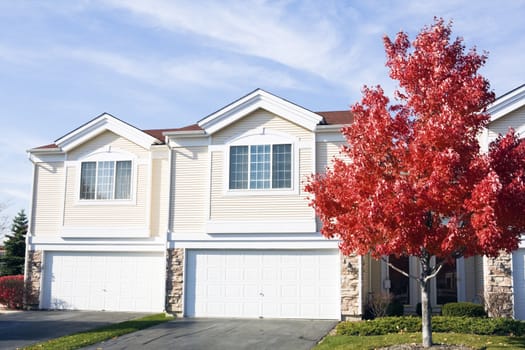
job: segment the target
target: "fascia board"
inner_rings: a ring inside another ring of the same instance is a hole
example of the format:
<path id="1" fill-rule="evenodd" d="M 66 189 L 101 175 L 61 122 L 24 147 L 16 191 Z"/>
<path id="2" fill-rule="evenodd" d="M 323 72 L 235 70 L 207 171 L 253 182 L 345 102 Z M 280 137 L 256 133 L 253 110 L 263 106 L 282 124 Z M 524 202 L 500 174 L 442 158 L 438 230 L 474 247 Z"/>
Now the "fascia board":
<path id="1" fill-rule="evenodd" d="M 525 105 L 525 84 L 519 88 L 499 98 L 487 107 L 487 111 L 491 116 L 491 122 L 492 122 L 504 116 L 521 107 Z"/>

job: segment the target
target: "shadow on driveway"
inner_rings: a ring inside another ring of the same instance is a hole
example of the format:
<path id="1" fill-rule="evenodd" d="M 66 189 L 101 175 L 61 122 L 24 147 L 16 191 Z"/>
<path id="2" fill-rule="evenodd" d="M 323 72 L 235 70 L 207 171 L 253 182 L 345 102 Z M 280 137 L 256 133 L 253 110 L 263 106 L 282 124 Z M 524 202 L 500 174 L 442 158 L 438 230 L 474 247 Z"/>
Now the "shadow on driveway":
<path id="1" fill-rule="evenodd" d="M 18 312 L 0 313 L 0 349 L 14 349 L 35 343 L 87 330 L 144 316 L 149 314 L 143 313 L 115 312 L 93 311 L 20 311 Z"/>
<path id="2" fill-rule="evenodd" d="M 294 320 L 272 319 L 227 319 L 181 318 L 146 329 L 93 345 L 83 349 L 102 349 L 106 350 L 127 349 L 222 349 L 234 350 L 239 349 L 306 349 L 310 349 L 336 325 L 339 321 L 331 320 Z"/>

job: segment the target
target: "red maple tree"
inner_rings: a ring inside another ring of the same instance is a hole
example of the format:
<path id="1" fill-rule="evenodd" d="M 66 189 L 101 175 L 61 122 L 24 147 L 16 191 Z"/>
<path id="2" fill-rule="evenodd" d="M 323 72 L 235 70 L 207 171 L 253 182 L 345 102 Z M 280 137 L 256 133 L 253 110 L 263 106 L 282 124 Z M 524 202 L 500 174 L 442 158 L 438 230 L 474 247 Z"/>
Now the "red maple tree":
<path id="1" fill-rule="evenodd" d="M 310 201 L 322 223 L 322 235 L 340 239 L 340 248 L 344 254 L 370 254 L 377 258 L 388 255 L 417 257 L 420 263 L 420 274 L 411 277 L 406 270 L 400 272 L 417 280 L 421 290 L 423 341 L 425 347 L 432 346 L 430 297 L 430 278 L 437 275 L 443 262 L 456 258 L 478 255 L 496 256 L 502 251 L 510 252 L 518 247 L 520 233 L 525 231 L 525 147 L 511 130 L 491 144 L 488 153 L 481 152 L 477 136 L 490 120 L 484 108 L 495 99 L 488 81 L 477 72 L 487 59 L 486 54 L 479 54 L 474 47 L 466 53 L 461 37 L 451 41 L 451 23 L 444 24 L 444 20 L 436 17 L 432 25 L 423 28 L 411 44 L 405 32 L 398 33 L 394 41 L 384 38 L 390 77 L 398 82 L 394 103 L 387 98 L 380 86 L 373 88 L 364 87 L 362 101 L 352 106 L 354 122 L 341 130 L 348 142 L 326 173 L 314 175 L 304 188 L 312 194 Z"/>

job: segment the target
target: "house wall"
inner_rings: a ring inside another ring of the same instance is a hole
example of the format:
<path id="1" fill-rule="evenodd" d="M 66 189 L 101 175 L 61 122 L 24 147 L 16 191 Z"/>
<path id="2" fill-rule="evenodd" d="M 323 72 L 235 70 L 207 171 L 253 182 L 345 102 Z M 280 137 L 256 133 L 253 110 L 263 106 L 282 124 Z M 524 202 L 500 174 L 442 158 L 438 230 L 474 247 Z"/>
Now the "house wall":
<path id="1" fill-rule="evenodd" d="M 170 226 L 175 233 L 203 233 L 205 229 L 205 224 L 207 219 L 208 205 L 208 201 L 209 155 L 207 146 L 194 146 L 196 147 L 177 148 L 172 151 L 171 177 L 172 181 L 171 193 L 172 211 Z"/>
<path id="2" fill-rule="evenodd" d="M 48 163 L 37 163 L 35 166 L 34 175 L 33 196 L 31 222 L 30 232 L 34 235 L 43 236 L 55 235 L 58 231 L 62 223 L 62 212 L 61 210 L 63 201 L 64 185 L 65 169 L 62 162 L 52 162 Z"/>
<path id="3" fill-rule="evenodd" d="M 522 134 L 525 132 L 525 106 L 517 109 L 508 114 L 503 118 L 498 119 L 490 124 L 488 128 L 488 139 L 489 143 L 495 139 L 500 134 L 506 134 L 511 126 L 513 128 L 518 132 Z"/>
<path id="4" fill-rule="evenodd" d="M 66 191 L 63 218 L 63 227 L 91 227 L 95 228 L 114 227 L 142 228 L 148 226 L 148 214 L 147 207 L 150 188 L 150 152 L 132 142 L 109 131 L 106 131 L 69 152 L 67 156 L 66 177 Z M 87 156 L 95 152 L 118 152 L 121 151 L 128 152 L 133 155 L 134 176 L 132 180 L 132 201 L 101 201 L 91 200 L 79 201 L 80 162 Z"/>
<path id="5" fill-rule="evenodd" d="M 170 191 L 169 187 L 170 183 L 170 166 L 167 151 L 166 151 L 162 158 L 156 158 L 152 160 L 151 189 L 150 199 L 151 203 L 151 212 L 150 210 L 151 221 L 150 228 L 152 236 L 167 232 L 168 228 L 169 202 Z"/>

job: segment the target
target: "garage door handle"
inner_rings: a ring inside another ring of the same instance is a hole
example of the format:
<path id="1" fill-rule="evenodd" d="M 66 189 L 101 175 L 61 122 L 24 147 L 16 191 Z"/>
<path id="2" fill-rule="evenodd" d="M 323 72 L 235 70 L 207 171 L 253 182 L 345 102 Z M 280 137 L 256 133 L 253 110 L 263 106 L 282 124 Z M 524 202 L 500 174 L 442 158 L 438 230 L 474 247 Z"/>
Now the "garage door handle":
<path id="1" fill-rule="evenodd" d="M 264 293 L 260 292 L 259 295 L 262 297 L 264 297 Z"/>

